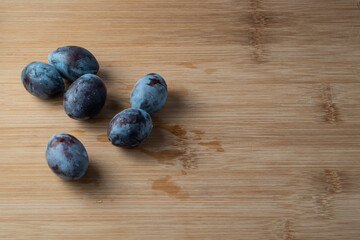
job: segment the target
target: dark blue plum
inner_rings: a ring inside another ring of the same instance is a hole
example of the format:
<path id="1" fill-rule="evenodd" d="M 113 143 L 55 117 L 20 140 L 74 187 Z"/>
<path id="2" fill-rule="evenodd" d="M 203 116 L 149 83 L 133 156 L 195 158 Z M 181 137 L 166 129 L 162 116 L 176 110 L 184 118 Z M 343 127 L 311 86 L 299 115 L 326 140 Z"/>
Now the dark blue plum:
<path id="1" fill-rule="evenodd" d="M 58 176 L 63 179 L 68 180 L 77 180 L 84 176 L 88 168 L 88 164 L 89 164 L 87 151 L 81 142 L 73 136 L 64 133 L 60 133 L 52 136 L 47 145 L 46 150 L 46 158 L 48 165 L 53 172 Z"/>
<path id="2" fill-rule="evenodd" d="M 99 66 L 98 62 L 92 53 L 85 49 L 81 47 L 75 46 L 65 46 L 57 49 L 53 51 L 48 55 L 48 59 L 49 63 L 55 67 L 60 73 L 63 77 L 71 82 L 75 81 L 76 79 L 85 74 L 95 74 L 99 71 Z"/>
<path id="3" fill-rule="evenodd" d="M 21 79 L 24 86 L 27 91 L 33 95 L 44 99 L 53 97 L 64 91 L 64 83 L 62 78 L 59 72 L 52 66 L 46 63 L 40 62 L 31 62 L 24 68 L 21 74 Z"/>
<path id="4" fill-rule="evenodd" d="M 117 146 L 130 148 L 139 145 L 142 141 L 148 137 L 152 129 L 152 121 L 150 116 L 147 112 L 140 109 L 133 109 L 129 108 L 131 109 L 126 109 L 116 115 L 110 122 L 108 127 L 107 134 L 109 140 L 112 144 Z"/>
<path id="5" fill-rule="evenodd" d="M 141 109 L 147 111 L 150 115 L 160 110 L 165 103 L 167 98 L 167 85 L 164 79 L 160 75 L 153 73 L 149 73 L 141 78 L 135 85 L 131 93 L 130 98 L 131 107 L 137 109 Z"/>
<path id="6" fill-rule="evenodd" d="M 93 117 L 99 113 L 104 105 L 106 100 L 107 91 L 105 86 L 102 80 L 98 76 L 91 74 L 85 74 L 72 83 L 64 95 L 63 104 L 66 114 L 70 117 L 77 120 L 84 120 L 89 119 Z"/>

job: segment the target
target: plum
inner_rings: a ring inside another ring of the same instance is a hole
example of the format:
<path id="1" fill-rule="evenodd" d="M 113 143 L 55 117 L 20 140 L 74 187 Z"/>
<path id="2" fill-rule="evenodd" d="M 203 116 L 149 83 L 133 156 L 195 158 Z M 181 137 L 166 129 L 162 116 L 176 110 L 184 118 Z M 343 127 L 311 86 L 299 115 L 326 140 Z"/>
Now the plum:
<path id="1" fill-rule="evenodd" d="M 150 116 L 146 111 L 139 109 L 133 109 L 129 108 L 131 109 L 126 109 L 114 116 L 114 117 L 110 122 L 108 127 L 107 134 L 109 140 L 112 144 L 117 146 L 130 148 L 139 145 L 142 141 L 148 137 L 152 129 L 152 120 Z"/>
<path id="2" fill-rule="evenodd" d="M 59 72 L 52 66 L 43 62 L 39 62 L 35 61 L 37 62 L 32 62 L 25 66 L 21 74 L 21 79 L 24 86 L 27 91 L 33 95 L 43 99 L 54 97 L 64 91 L 64 83 L 62 78 Z"/>
<path id="3" fill-rule="evenodd" d="M 133 89 L 131 93 L 130 98 L 131 107 L 137 109 L 141 109 L 147 111 L 150 115 L 160 110 L 165 103 L 167 98 L 167 85 L 164 79 L 160 75 L 153 73 L 149 73 L 138 80 Z"/>
<path id="4" fill-rule="evenodd" d="M 55 67 L 60 73 L 64 78 L 73 83 L 76 79 L 85 74 L 96 74 L 99 69 L 99 64 L 94 55 L 84 48 L 77 46 L 65 46 L 57 49 L 53 51 L 48 55 L 48 59 L 49 63 Z"/>
<path id="5" fill-rule="evenodd" d="M 84 176 L 88 168 L 88 155 L 86 150 L 82 143 L 77 139 L 73 136 L 68 134 L 60 133 L 61 134 L 56 134 L 51 137 L 46 147 L 46 158 L 48 165 L 53 172 L 58 176 L 63 179 L 68 180 L 77 180 Z"/>
<path id="6" fill-rule="evenodd" d="M 97 76 L 92 74 L 85 74 L 72 83 L 64 95 L 63 103 L 66 114 L 70 117 L 77 120 L 84 120 L 89 119 L 93 117 L 99 113 L 104 105 L 106 100 L 107 91 L 105 85 L 101 79 Z"/>

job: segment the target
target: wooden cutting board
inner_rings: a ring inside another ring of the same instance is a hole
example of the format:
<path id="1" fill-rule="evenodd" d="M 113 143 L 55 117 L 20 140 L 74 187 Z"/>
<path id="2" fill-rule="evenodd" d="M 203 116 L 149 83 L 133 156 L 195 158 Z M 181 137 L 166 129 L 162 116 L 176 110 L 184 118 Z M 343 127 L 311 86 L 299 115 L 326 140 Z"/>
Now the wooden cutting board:
<path id="1" fill-rule="evenodd" d="M 45 1 L 1 0 L 0 9 L 0 239 L 255 239 L 360 239 L 360 4 L 354 0 L 198 0 L 125 0 L 78 1 L 70 0 Z M 65 45 L 80 45 L 90 50 L 100 62 L 99 75 L 108 87 L 108 100 L 100 115 L 89 121 L 74 121 L 64 114 L 61 97 L 46 101 L 34 97 L 26 92 L 20 81 L 20 74 L 24 66 L 32 61 L 47 61 L 48 52 Z M 129 106 L 130 91 L 139 77 L 150 72 L 160 73 L 167 80 L 169 95 L 165 107 L 153 116 L 154 128 L 150 137 L 137 149 L 123 149 L 112 146 L 106 138 L 107 125 L 114 115 Z M 55 176 L 47 166 L 44 154 L 47 142 L 54 133 L 70 133 L 82 141 L 90 155 L 90 169 L 80 182 L 66 182 Z"/>

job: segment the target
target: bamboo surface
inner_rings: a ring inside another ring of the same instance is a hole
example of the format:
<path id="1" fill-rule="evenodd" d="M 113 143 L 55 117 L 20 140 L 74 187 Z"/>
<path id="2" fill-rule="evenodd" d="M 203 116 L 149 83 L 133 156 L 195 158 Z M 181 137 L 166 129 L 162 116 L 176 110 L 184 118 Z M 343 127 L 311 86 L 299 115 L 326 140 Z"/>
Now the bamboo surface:
<path id="1" fill-rule="evenodd" d="M 146 0 L 103 0 L 99 1 L 71 0 L 44 1 L 2 0 L 0 6 L 0 239 L 167 239 L 360 239 L 360 2 L 352 0 Z M 23 67 L 31 61 L 47 61 L 48 52 L 65 45 L 79 45 L 91 51 L 100 63 L 99 75 L 106 84 L 109 93 L 105 107 L 96 118 L 88 121 L 75 121 L 64 114 L 61 96 L 50 100 L 41 100 L 27 93 L 21 83 L 20 76 Z M 141 76 L 150 72 L 160 73 L 167 82 L 169 93 L 167 102 L 163 109 L 153 115 L 154 128 L 150 137 L 137 149 L 123 149 L 112 146 L 106 138 L 106 127 L 115 114 L 130 106 L 129 98 L 132 87 Z M 74 135 L 86 146 L 90 159 L 90 167 L 85 177 L 80 182 L 67 182 L 56 177 L 46 165 L 45 147 L 52 134 L 64 132 Z"/>

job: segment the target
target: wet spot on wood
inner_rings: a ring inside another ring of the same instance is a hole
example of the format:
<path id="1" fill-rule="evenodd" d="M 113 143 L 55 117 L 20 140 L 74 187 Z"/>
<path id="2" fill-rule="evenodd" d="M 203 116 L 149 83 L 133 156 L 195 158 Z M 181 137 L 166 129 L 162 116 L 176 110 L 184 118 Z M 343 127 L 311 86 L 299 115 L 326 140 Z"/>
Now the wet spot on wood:
<path id="1" fill-rule="evenodd" d="M 152 185 L 152 189 L 158 191 L 162 191 L 168 194 L 169 196 L 174 197 L 178 199 L 187 199 L 189 196 L 189 194 L 182 191 L 182 189 L 173 182 L 171 180 L 171 176 L 167 175 L 167 176 L 159 178 L 160 179 L 150 180 L 153 182 Z"/>
<path id="2" fill-rule="evenodd" d="M 179 125 L 171 125 L 167 124 L 160 119 L 155 117 L 153 117 L 154 128 L 161 128 L 172 134 L 168 137 L 176 141 L 173 145 L 174 149 L 166 149 L 159 151 L 151 151 L 147 149 L 139 148 L 139 150 L 148 155 L 153 157 L 157 159 L 159 163 L 166 164 L 174 165 L 177 163 L 174 160 L 180 161 L 184 169 L 193 169 L 197 168 L 197 164 L 195 159 L 196 153 L 196 148 L 192 147 L 191 140 L 187 138 L 187 130 L 183 127 Z"/>
<path id="3" fill-rule="evenodd" d="M 165 123 L 160 119 L 154 117 L 153 120 L 154 128 L 160 128 L 165 130 L 171 133 L 175 138 L 176 143 L 172 144 L 175 149 L 168 149 L 160 151 L 151 151 L 147 149 L 143 149 L 139 148 L 144 153 L 157 159 L 159 163 L 168 164 L 174 165 L 176 163 L 172 160 L 177 160 L 181 162 L 183 169 L 195 169 L 198 167 L 197 160 L 197 148 L 193 146 L 195 142 L 196 143 L 205 146 L 218 152 L 225 152 L 219 141 L 213 138 L 213 141 L 204 141 L 205 137 L 203 137 L 205 131 L 196 129 L 189 131 L 192 134 L 188 134 L 188 132 L 185 128 L 179 125 L 169 125 Z M 203 142 L 197 142 L 203 139 Z"/>
<path id="4" fill-rule="evenodd" d="M 201 135 L 205 134 L 205 132 L 201 130 L 192 130 L 189 132 L 191 132 L 197 135 Z"/>
<path id="5" fill-rule="evenodd" d="M 201 130 L 192 130 L 189 132 L 196 134 L 196 137 L 195 135 L 194 140 L 198 140 L 196 141 L 201 140 L 202 140 L 202 139 L 201 135 L 205 134 L 205 132 Z"/>
<path id="6" fill-rule="evenodd" d="M 169 130 L 171 133 L 178 137 L 183 138 L 185 137 L 186 133 L 186 132 L 182 127 L 178 125 L 173 125 L 175 126 L 171 126 Z"/>
<path id="7" fill-rule="evenodd" d="M 197 67 L 193 64 L 190 62 L 182 62 L 177 65 L 182 66 L 183 66 L 187 68 L 193 69 L 197 69 Z"/>
<path id="8" fill-rule="evenodd" d="M 192 130 L 188 131 L 182 126 L 175 124 L 176 125 L 171 125 L 164 122 L 160 119 L 154 116 L 153 119 L 154 129 L 159 128 L 171 133 L 171 135 L 168 135 L 169 140 L 172 140 L 174 149 L 161 149 L 162 147 L 160 145 L 161 152 L 157 149 L 154 151 L 148 148 L 144 149 L 139 148 L 139 150 L 157 159 L 160 162 L 158 163 L 176 165 L 176 162 L 173 160 L 179 161 L 182 165 L 183 169 L 196 169 L 198 166 L 197 162 L 197 158 L 198 150 L 195 144 L 202 140 L 200 144 L 216 151 L 221 152 L 225 152 L 219 141 L 214 138 L 203 141 L 207 138 L 203 135 L 205 135 L 205 131 L 197 129 Z"/>
<path id="9" fill-rule="evenodd" d="M 217 70 L 212 68 L 208 68 L 210 69 L 206 69 L 205 72 L 205 73 L 210 74 L 217 72 Z"/>
<path id="10" fill-rule="evenodd" d="M 208 142 L 200 142 L 197 144 L 208 147 L 212 149 L 214 149 L 218 152 L 224 152 L 224 150 L 221 145 L 219 141 L 212 141 Z"/>
<path id="11" fill-rule="evenodd" d="M 175 165 L 174 159 L 183 155 L 186 152 L 183 150 L 174 149 L 172 150 L 152 151 L 151 151 L 141 148 L 139 148 L 141 152 L 142 152 L 156 159 L 161 163 L 172 165 Z"/>
<path id="12" fill-rule="evenodd" d="M 106 134 L 102 134 L 97 136 L 97 141 L 102 142 L 109 142 L 109 141 Z"/>
<path id="13" fill-rule="evenodd" d="M 325 121 L 330 124 L 336 124 L 339 120 L 339 115 L 337 107 L 333 101 L 332 90 L 330 84 L 324 84 L 322 87 L 322 92 L 323 106 L 325 113 Z"/>
<path id="14" fill-rule="evenodd" d="M 162 124 L 157 126 L 159 127 L 166 130 L 170 132 L 174 135 L 182 139 L 184 139 L 187 132 L 184 128 L 179 125 L 168 125 Z"/>

